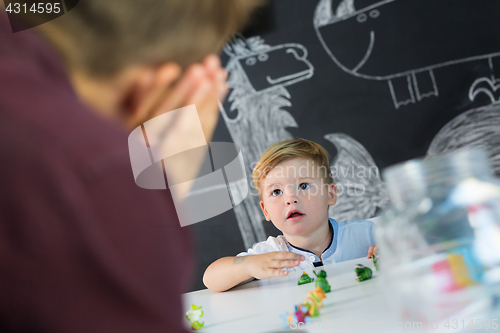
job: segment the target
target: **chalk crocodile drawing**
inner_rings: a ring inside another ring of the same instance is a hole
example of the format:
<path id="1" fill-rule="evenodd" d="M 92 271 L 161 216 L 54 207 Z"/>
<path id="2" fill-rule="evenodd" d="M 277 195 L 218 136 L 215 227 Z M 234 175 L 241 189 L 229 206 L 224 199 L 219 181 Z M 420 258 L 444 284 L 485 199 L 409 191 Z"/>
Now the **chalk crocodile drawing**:
<path id="1" fill-rule="evenodd" d="M 365 79 L 387 81 L 396 109 L 403 105 L 417 102 L 426 97 L 439 95 L 434 73 L 435 69 L 456 64 L 480 60 L 488 61 L 492 72 L 500 70 L 494 68 L 495 58 L 500 55 L 500 46 L 498 35 L 492 30 L 500 19 L 500 1 L 496 0 L 422 0 L 414 1 L 392 0 L 320 0 L 315 11 L 313 22 L 316 33 L 325 50 L 338 67 L 350 74 Z M 460 11 L 452 9 L 460 7 Z"/>
<path id="2" fill-rule="evenodd" d="M 221 113 L 234 143 L 238 145 L 242 151 L 249 184 L 252 184 L 251 173 L 256 162 L 267 147 L 276 142 L 293 138 L 292 134 L 288 132 L 287 128 L 299 127 L 292 115 L 282 108 L 291 106 L 290 95 L 285 86 L 310 78 L 313 74 L 314 68 L 307 60 L 307 51 L 302 45 L 293 43 L 274 46 L 266 45 L 259 36 L 246 39 L 237 38 L 224 50 L 230 57 L 226 67 L 229 74 L 228 85 L 231 91 L 228 97 L 229 111 L 220 104 Z M 342 186 L 347 183 L 354 184 L 362 184 L 367 189 L 362 196 L 359 192 L 352 196 L 340 195 L 338 208 L 329 212 L 330 216 L 339 219 L 354 219 L 371 217 L 377 208 L 384 205 L 384 189 L 378 176 L 371 178 L 359 177 L 359 172 L 353 175 L 340 172 L 335 180 Z M 251 186 L 251 192 L 241 204 L 234 207 L 234 209 L 245 247 L 249 248 L 255 243 L 266 239 L 263 223 L 263 217 L 255 189 Z M 337 147 L 338 155 L 330 168 L 349 171 L 354 168 L 364 167 L 368 170 L 375 165 L 372 158 L 363 146 L 352 138 L 344 134 L 330 134 L 325 137 Z M 270 66 L 264 62 L 273 62 L 275 66 Z M 339 208 L 345 203 L 345 207 Z"/>
<path id="3" fill-rule="evenodd" d="M 493 170 L 497 176 L 500 176 L 500 104 L 493 104 L 487 106 L 469 110 L 461 114 L 446 124 L 434 138 L 428 150 L 427 154 L 430 156 L 449 152 L 463 148 L 480 145 L 485 147 L 488 153 Z"/>

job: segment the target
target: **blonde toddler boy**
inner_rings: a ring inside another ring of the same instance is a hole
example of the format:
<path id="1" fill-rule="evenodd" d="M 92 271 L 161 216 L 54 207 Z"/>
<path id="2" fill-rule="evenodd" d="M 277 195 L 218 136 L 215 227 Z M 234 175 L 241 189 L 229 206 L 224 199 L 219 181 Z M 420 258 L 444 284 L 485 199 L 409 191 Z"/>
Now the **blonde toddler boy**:
<path id="1" fill-rule="evenodd" d="M 287 275 L 289 270 L 301 270 L 371 255 L 376 249 L 373 233 L 374 224 L 370 221 L 346 221 L 338 222 L 328 217 L 328 208 L 337 202 L 337 189 L 332 179 L 326 150 L 318 144 L 307 140 L 297 139 L 275 143 L 264 152 L 253 171 L 253 181 L 259 195 L 261 208 L 267 221 L 271 221 L 284 235 L 276 237 L 270 237 L 265 241 L 256 244 L 246 252 L 241 253 L 234 257 L 225 257 L 217 260 L 206 269 L 203 279 L 204 284 L 210 289 L 216 291 L 225 291 L 237 285 L 253 280 Z"/>

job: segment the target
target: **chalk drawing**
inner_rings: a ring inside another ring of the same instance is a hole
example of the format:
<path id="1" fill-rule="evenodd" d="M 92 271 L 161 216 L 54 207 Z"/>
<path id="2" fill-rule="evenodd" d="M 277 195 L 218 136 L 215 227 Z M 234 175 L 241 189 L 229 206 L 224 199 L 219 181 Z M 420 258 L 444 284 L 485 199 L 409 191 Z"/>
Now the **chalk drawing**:
<path id="1" fill-rule="evenodd" d="M 363 1 L 363 4 L 371 3 L 362 8 L 356 8 L 356 0 L 320 0 L 314 14 L 313 23 L 317 36 L 326 52 L 338 67 L 350 74 L 357 77 L 370 80 L 387 81 L 395 108 L 418 102 L 427 97 L 440 96 L 433 71 L 447 66 L 486 59 L 492 65 L 492 59 L 500 55 L 500 45 L 496 43 L 482 43 L 488 46 L 477 52 L 476 42 L 484 37 L 491 35 L 491 26 L 500 19 L 500 10 L 495 10 L 499 5 L 499 1 L 489 0 L 482 1 L 480 6 L 477 1 L 465 0 L 429 0 L 407 1 L 396 0 L 372 1 Z M 445 39 L 438 31 L 433 31 L 431 27 L 437 26 L 446 29 L 453 29 L 455 25 L 463 27 L 468 25 L 472 27 L 474 33 L 452 34 Z M 475 14 L 468 16 L 471 21 L 464 22 L 462 18 L 453 15 L 455 6 L 460 6 L 463 11 Z M 483 17 L 480 23 L 475 17 Z M 413 29 L 418 25 L 422 29 Z M 429 11 L 422 10 L 429 6 Z"/>
<path id="2" fill-rule="evenodd" d="M 493 104 L 483 107 L 469 110 L 459 115 L 444 126 L 434 138 L 428 150 L 427 154 L 430 156 L 454 151 L 462 148 L 474 146 L 484 146 L 488 153 L 493 170 L 497 176 L 500 176 L 500 104 Z"/>
<path id="3" fill-rule="evenodd" d="M 338 199 L 336 205 L 330 207 L 329 212 L 329 216 L 338 220 L 360 220 L 373 217 L 378 207 L 383 209 L 389 202 L 389 196 L 384 183 L 381 180 L 378 168 L 368 151 L 358 142 L 348 135 L 340 133 L 325 134 L 325 138 L 335 145 L 338 153 L 330 167 L 334 181 L 338 189 Z"/>
<path id="4" fill-rule="evenodd" d="M 282 108 L 291 106 L 290 95 L 285 87 L 309 78 L 314 74 L 314 68 L 307 58 L 307 51 L 304 46 L 294 43 L 283 44 L 272 47 L 264 43 L 264 40 L 257 36 L 246 39 L 239 37 L 234 39 L 224 50 L 230 57 L 226 67 L 229 74 L 228 85 L 231 90 L 228 99 L 230 106 L 229 112 L 220 104 L 221 113 L 233 140 L 242 149 L 249 184 L 253 184 L 251 174 L 254 166 L 265 149 L 276 142 L 293 138 L 286 128 L 299 127 L 292 115 Z M 256 191 L 252 185 L 249 196 L 239 205 L 234 208 L 241 234 L 246 248 L 250 248 L 254 243 L 267 239 L 263 224 L 263 216 Z"/>
<path id="5" fill-rule="evenodd" d="M 471 87 L 469 91 L 469 99 L 474 102 L 476 96 L 482 93 L 489 97 L 491 103 L 495 103 L 500 102 L 500 80 L 491 79 L 487 77 L 483 77 L 475 80 Z"/>
<path id="6" fill-rule="evenodd" d="M 248 38 L 236 38 L 226 47 L 225 52 L 230 58 L 226 66 L 229 74 L 228 85 L 231 90 L 228 98 L 229 110 L 220 104 L 221 113 L 234 143 L 242 149 L 249 184 L 253 184 L 251 174 L 254 166 L 265 149 L 276 142 L 293 138 L 292 134 L 288 132 L 287 128 L 299 127 L 291 114 L 282 108 L 291 106 L 290 95 L 285 87 L 310 78 L 314 72 L 314 67 L 307 59 L 307 51 L 304 46 L 294 43 L 269 46 L 259 36 Z M 351 193 L 351 184 L 362 184 L 366 190 L 364 194 L 349 197 L 341 195 L 336 209 L 331 211 L 337 219 L 355 219 L 371 217 L 377 207 L 383 206 L 386 201 L 386 196 L 378 174 L 373 178 L 369 178 L 340 174 L 336 179 L 340 186 L 346 186 L 346 193 Z M 256 190 L 251 186 L 250 193 L 242 203 L 234 207 L 234 209 L 245 247 L 249 248 L 254 244 L 267 238 L 263 225 L 264 220 Z M 336 146 L 339 153 L 331 167 L 344 170 L 363 167 L 367 169 L 376 167 L 371 157 L 364 147 L 353 139 L 344 134 L 330 134 L 326 137 Z M 354 188 L 359 192 L 359 188 Z"/>

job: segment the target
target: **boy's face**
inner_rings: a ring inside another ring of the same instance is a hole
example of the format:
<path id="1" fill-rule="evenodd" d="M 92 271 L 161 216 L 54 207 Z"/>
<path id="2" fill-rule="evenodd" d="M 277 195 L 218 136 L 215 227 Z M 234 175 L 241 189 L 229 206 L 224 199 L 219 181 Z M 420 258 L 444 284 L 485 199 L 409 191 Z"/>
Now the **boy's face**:
<path id="1" fill-rule="evenodd" d="M 308 236 L 326 223 L 328 219 L 328 206 L 336 204 L 336 184 L 324 184 L 323 174 L 313 160 L 296 158 L 280 163 L 273 168 L 261 182 L 260 188 L 262 192 L 260 204 L 267 221 L 270 221 L 281 231 L 286 235 L 293 235 Z"/>

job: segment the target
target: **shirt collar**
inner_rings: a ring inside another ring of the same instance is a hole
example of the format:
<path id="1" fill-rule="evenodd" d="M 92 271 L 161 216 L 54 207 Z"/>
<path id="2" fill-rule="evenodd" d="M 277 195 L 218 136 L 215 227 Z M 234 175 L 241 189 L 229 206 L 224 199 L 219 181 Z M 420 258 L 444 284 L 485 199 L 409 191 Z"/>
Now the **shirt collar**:
<path id="1" fill-rule="evenodd" d="M 338 224 L 334 219 L 329 218 L 329 225 L 331 232 L 331 237 L 330 242 L 326 249 L 322 252 L 321 259 L 317 257 L 314 253 L 310 251 L 293 245 L 293 244 L 289 243 L 285 236 L 283 236 L 289 251 L 292 252 L 304 255 L 306 261 L 313 262 L 311 263 L 320 262 L 328 258 L 335 252 L 337 244 Z"/>

